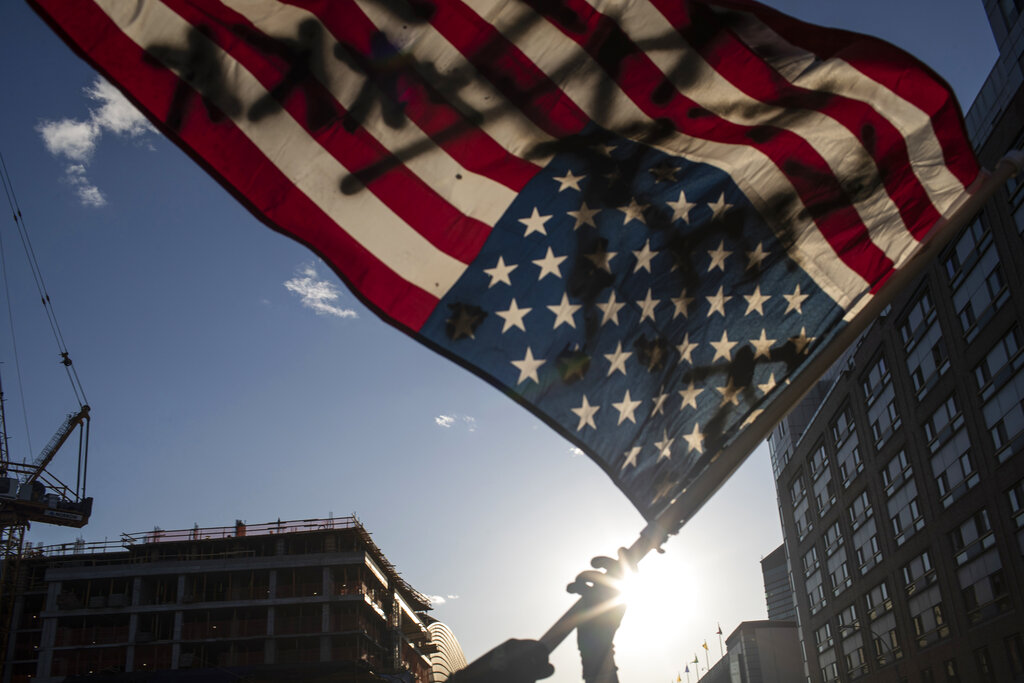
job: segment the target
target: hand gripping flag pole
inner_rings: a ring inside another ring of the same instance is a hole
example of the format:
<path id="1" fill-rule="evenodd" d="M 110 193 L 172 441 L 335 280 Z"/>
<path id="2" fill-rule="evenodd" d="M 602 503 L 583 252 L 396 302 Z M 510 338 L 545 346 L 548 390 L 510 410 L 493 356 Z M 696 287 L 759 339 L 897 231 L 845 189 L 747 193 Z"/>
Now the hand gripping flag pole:
<path id="1" fill-rule="evenodd" d="M 837 350 L 832 354 L 818 356 L 812 365 L 798 375 L 780 398 L 771 405 L 759 419 L 778 423 L 792 406 L 796 405 L 836 359 L 891 302 L 895 295 L 912 282 L 955 234 L 973 218 L 998 189 L 1010 178 L 1024 170 L 1024 150 L 1009 151 L 997 164 L 994 171 L 983 170 L 961 198 L 935 225 L 918 252 L 903 268 L 895 271 L 887 284 L 866 306 L 862 314 L 840 332 L 831 347 Z M 683 526 L 742 463 L 757 444 L 748 435 L 764 433 L 759 430 L 747 430 L 725 451 L 719 453 L 670 506 L 644 528 L 637 539 L 625 552 L 625 556 L 633 567 L 652 550 L 664 551 L 660 547 Z M 571 607 L 541 636 L 540 641 L 551 652 L 588 616 L 581 599 Z"/>

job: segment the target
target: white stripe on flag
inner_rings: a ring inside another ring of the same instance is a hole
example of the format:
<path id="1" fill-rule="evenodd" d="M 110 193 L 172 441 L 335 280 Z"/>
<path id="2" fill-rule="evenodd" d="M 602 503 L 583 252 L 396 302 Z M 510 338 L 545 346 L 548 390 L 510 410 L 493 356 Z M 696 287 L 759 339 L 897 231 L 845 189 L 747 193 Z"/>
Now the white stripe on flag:
<path id="1" fill-rule="evenodd" d="M 615 0 L 587 0 L 598 11 L 610 8 L 617 22 L 634 43 L 659 45 L 658 49 L 644 52 L 667 78 L 673 80 L 677 90 L 692 101 L 723 119 L 742 126 L 770 126 L 787 130 L 803 139 L 825 160 L 833 174 L 839 178 L 865 176 L 865 185 L 874 188 L 866 198 L 852 203 L 862 222 L 870 228 L 884 222 L 888 228 L 883 231 L 868 231 L 875 243 L 894 263 L 915 249 L 918 242 L 903 223 L 899 210 L 887 193 L 873 159 L 851 132 L 829 116 L 814 110 L 783 109 L 750 97 L 726 79 L 689 45 L 660 12 L 646 2 L 622 3 Z M 693 56 L 686 62 L 688 68 L 685 74 L 677 73 L 678 55 L 688 53 Z M 870 173 L 863 174 L 863 167 L 870 167 Z"/>
<path id="2" fill-rule="evenodd" d="M 462 214 L 493 227 L 518 194 L 495 181 L 466 169 L 441 148 L 410 119 L 398 128 L 388 127 L 379 111 L 381 98 L 374 98 L 374 109 L 361 121 L 362 127 L 393 155 L 398 155 L 405 149 L 415 148 L 418 153 L 399 156 L 401 162 Z M 224 4 L 244 16 L 263 33 L 272 37 L 291 37 L 301 22 L 308 20 L 319 21 L 316 15 L 294 6 L 271 0 L 221 0 Z M 333 45 L 339 41 L 324 28 L 325 33 L 333 39 L 321 41 L 322 59 L 329 82 L 323 84 L 346 110 L 351 110 L 359 95 L 366 78 L 333 56 Z"/>
<path id="3" fill-rule="evenodd" d="M 371 192 L 365 191 L 343 196 L 337 184 L 349 171 L 324 149 L 285 111 L 253 123 L 244 114 L 232 118 L 234 125 L 306 196 L 346 232 L 400 277 L 440 299 L 465 271 L 466 265 L 439 250 L 400 218 Z M 97 4 L 120 29 L 144 51 L 146 45 L 163 44 L 188 49 L 188 36 L 192 25 L 166 6 L 154 0 L 139 0 L 132 4 L 119 0 L 94 0 Z M 230 83 L 233 95 L 244 104 L 242 111 L 268 94 L 256 78 L 241 65 L 214 44 L 210 49 Z"/>
<path id="4" fill-rule="evenodd" d="M 758 54 L 769 55 L 766 60 L 779 74 L 795 85 L 806 89 L 830 93 L 867 104 L 892 123 L 904 138 L 910 151 L 911 166 L 939 213 L 946 214 L 966 189 L 945 164 L 943 151 L 928 114 L 912 103 L 839 58 L 820 62 L 815 55 L 791 44 L 754 16 L 746 13 L 735 13 L 740 19 L 729 26 L 739 38 Z M 903 261 L 895 263 L 898 268 Z"/>
<path id="5" fill-rule="evenodd" d="M 758 211 L 769 221 L 765 197 L 784 193 L 797 199 L 791 216 L 775 219 L 786 221 L 794 236 L 788 255 L 809 274 L 823 291 L 843 308 L 849 308 L 866 290 L 864 279 L 842 261 L 811 221 L 800 216 L 806 212 L 792 184 L 770 159 L 757 149 L 744 145 L 730 145 L 696 138 L 676 132 L 660 141 L 658 146 L 673 154 L 721 168 L 728 173 Z M 595 122 L 613 131 L 651 125 L 655 122 L 641 110 L 582 48 L 564 36 L 558 28 L 539 18 L 523 3 L 503 3 L 498 9 L 487 0 L 465 0 L 467 4 L 504 35 L 513 26 L 528 24 L 532 29 L 523 35 L 517 35 L 516 45 L 535 64 L 550 77 L 563 71 L 566 63 L 577 65 L 559 86 Z"/>
<path id="6" fill-rule="evenodd" d="M 537 144 L 551 142 L 552 138 L 503 97 L 449 41 L 429 23 L 396 26 L 393 15 L 383 8 L 382 3 L 363 0 L 354 0 L 377 28 L 385 33 L 392 44 L 415 55 L 419 61 L 434 64 L 438 71 L 455 71 L 469 77 L 466 86 L 457 94 L 475 111 L 482 115 L 483 120 L 479 127 L 492 139 L 511 154 L 542 166 L 547 164 L 551 157 L 532 156 L 531 151 Z"/>

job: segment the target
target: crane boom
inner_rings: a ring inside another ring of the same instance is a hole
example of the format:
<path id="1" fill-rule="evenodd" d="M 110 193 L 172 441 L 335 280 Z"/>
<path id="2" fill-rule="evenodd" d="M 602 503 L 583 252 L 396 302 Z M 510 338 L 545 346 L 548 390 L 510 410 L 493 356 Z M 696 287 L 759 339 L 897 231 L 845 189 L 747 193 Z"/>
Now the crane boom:
<path id="1" fill-rule="evenodd" d="M 36 480 L 45 469 L 76 427 L 89 417 L 90 408 L 85 404 L 77 414 L 68 414 L 67 418 L 51 438 L 32 464 L 32 471 L 26 479 L 24 483 L 30 483 Z"/>

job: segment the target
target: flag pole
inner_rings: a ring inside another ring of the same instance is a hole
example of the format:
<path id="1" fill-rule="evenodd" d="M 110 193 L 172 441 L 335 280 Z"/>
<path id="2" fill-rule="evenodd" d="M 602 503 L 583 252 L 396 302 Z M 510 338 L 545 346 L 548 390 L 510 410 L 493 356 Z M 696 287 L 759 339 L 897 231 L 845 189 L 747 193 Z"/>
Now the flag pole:
<path id="1" fill-rule="evenodd" d="M 749 429 L 742 431 L 728 449 L 719 453 L 699 472 L 682 494 L 644 527 L 636 541 L 626 551 L 626 557 L 633 567 L 652 550 L 664 551 L 660 547 L 682 527 L 742 463 L 764 437 L 813 386 L 836 358 L 820 354 L 809 363 L 765 410 Z M 920 274 L 924 264 L 935 258 L 951 237 L 972 219 L 997 190 L 1011 177 L 1024 170 L 1024 151 L 1014 150 L 1007 153 L 991 172 L 983 169 L 973 183 L 944 216 L 938 220 L 922 243 L 920 248 L 907 264 L 892 274 L 884 288 L 866 304 L 855 320 L 841 330 L 832 342 L 837 348 L 846 349 L 893 299 Z M 580 598 L 539 639 L 550 653 L 580 624 L 590 616 Z M 766 429 L 756 429 L 757 425 L 771 425 Z"/>

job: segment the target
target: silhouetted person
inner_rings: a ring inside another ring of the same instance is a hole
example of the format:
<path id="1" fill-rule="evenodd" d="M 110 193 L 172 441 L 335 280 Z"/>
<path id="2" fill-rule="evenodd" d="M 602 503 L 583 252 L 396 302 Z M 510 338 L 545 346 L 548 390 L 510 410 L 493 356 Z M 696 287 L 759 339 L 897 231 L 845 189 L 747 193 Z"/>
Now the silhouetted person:
<path id="1" fill-rule="evenodd" d="M 632 566 L 621 548 L 618 560 L 607 557 L 596 557 L 590 563 L 595 569 L 582 572 L 567 588 L 568 592 L 581 595 L 581 620 L 576 629 L 585 683 L 618 683 L 614 654 L 613 639 L 625 611 L 616 582 L 623 577 L 626 569 Z M 540 641 L 510 639 L 482 656 L 449 678 L 449 683 L 534 683 L 553 674 L 555 670 L 548 660 L 548 651 Z"/>

